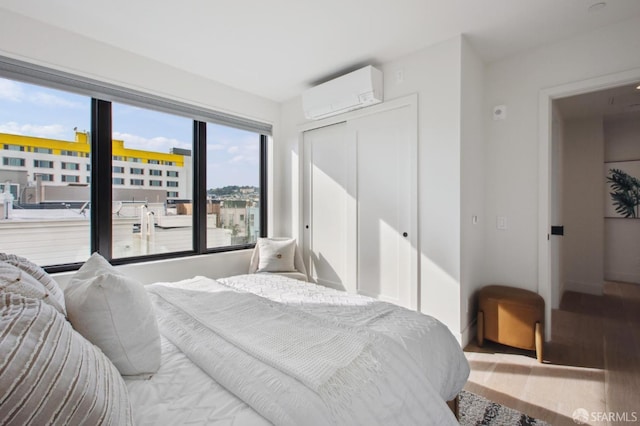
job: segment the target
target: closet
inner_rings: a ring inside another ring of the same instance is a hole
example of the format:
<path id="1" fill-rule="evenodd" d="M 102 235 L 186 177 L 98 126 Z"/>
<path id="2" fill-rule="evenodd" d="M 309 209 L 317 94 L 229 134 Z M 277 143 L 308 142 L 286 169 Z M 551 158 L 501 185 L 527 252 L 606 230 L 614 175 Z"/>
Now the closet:
<path id="1" fill-rule="evenodd" d="M 324 127 L 310 128 L 303 132 L 302 245 L 304 256 L 312 279 L 319 284 L 373 297 L 413 309 L 418 308 L 417 149 L 417 96 L 394 101 L 349 114 L 341 121 L 323 122 Z"/>

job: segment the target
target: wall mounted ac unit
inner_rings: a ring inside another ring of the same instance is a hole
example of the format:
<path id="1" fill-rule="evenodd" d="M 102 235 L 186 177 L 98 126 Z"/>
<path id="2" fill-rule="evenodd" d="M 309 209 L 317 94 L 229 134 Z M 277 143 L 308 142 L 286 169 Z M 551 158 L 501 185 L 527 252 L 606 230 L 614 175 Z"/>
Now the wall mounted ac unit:
<path id="1" fill-rule="evenodd" d="M 303 110 L 306 118 L 316 120 L 383 102 L 383 75 L 381 71 L 371 66 L 367 66 L 309 89 L 302 93 Z"/>

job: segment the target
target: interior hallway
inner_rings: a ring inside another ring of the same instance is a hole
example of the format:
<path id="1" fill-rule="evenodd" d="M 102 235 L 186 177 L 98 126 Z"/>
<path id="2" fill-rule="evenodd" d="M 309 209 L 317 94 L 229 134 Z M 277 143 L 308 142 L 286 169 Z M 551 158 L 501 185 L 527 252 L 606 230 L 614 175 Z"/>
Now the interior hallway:
<path id="1" fill-rule="evenodd" d="M 524 351 L 485 341 L 484 347 L 479 348 L 475 341 L 464 348 L 471 367 L 471 373 L 465 389 L 554 425 L 575 425 L 572 416 L 576 409 L 582 408 L 602 419 L 610 412 L 623 417 L 620 421 L 588 421 L 594 425 L 640 424 L 640 285 L 614 282 L 606 282 L 602 297 L 572 292 L 565 293 L 559 310 L 553 312 L 552 342 L 545 344 L 544 364 L 537 363 L 534 352 Z M 624 422 L 634 418 L 637 422 Z"/>

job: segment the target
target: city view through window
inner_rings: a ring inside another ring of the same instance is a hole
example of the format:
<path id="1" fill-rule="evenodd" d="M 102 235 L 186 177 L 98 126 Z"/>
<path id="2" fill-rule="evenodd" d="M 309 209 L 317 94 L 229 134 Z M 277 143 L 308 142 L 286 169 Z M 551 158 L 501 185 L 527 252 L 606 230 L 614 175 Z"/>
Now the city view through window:
<path id="1" fill-rule="evenodd" d="M 43 266 L 85 261 L 90 256 L 91 166 L 91 97 L 0 78 L 0 247 L 0 251 L 22 255 Z M 193 246 L 193 119 L 114 102 L 111 107 L 112 129 L 111 193 L 112 201 L 112 258 L 119 258 L 191 250 Z M 206 200 L 206 235 L 207 249 L 254 243 L 260 234 L 260 134 L 211 123 L 207 123 Z"/>

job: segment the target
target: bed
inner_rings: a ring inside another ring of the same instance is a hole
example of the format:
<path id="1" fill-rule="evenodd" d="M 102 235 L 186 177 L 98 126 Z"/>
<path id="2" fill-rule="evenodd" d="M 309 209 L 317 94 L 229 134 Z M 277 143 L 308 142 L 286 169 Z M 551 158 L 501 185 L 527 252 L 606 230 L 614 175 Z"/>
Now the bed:
<path id="1" fill-rule="evenodd" d="M 249 274 L 215 280 L 200 276 L 177 282 L 160 282 L 141 287 L 148 298 L 159 335 L 157 360 L 147 358 L 140 362 L 157 364 L 149 374 L 123 374 L 123 359 L 98 344 L 122 374 L 129 404 L 117 411 L 116 420 L 104 424 L 169 425 L 228 425 L 425 424 L 458 424 L 446 402 L 455 398 L 467 380 L 469 367 L 459 344 L 445 326 L 434 318 L 372 299 L 273 274 Z M 146 349 L 156 344 L 145 342 L 154 332 L 128 317 L 128 328 L 138 333 L 137 343 Z M 122 399 L 118 378 L 109 376 L 108 389 Z M 67 304 L 69 320 L 80 333 L 81 325 L 75 321 L 71 305 Z M 92 273 L 104 277 L 104 271 L 82 270 L 85 279 Z M 129 300 L 142 295 L 124 295 Z M 107 274 L 111 283 L 115 276 Z M 125 284 L 126 277 L 118 277 Z"/>

